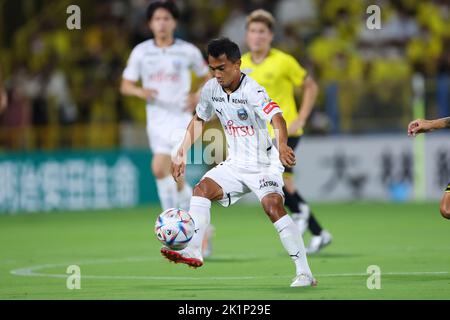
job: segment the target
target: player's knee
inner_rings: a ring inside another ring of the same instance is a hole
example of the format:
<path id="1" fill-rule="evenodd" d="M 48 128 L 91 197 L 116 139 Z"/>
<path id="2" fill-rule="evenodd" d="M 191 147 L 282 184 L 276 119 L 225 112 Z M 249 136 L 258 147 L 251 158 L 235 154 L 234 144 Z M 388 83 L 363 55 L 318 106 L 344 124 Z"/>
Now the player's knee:
<path id="1" fill-rule="evenodd" d="M 152 171 L 156 179 L 163 179 L 167 177 L 170 173 L 167 169 L 162 166 L 159 162 L 154 159 L 154 160 L 151 165 Z"/>
<path id="2" fill-rule="evenodd" d="M 283 199 L 280 195 L 276 194 L 269 194 L 263 198 L 261 202 L 264 209 L 264 210 L 269 217 L 272 222 L 274 222 L 278 220 L 286 214 L 284 207 Z"/>
<path id="3" fill-rule="evenodd" d="M 163 169 L 152 166 L 152 170 L 153 174 L 154 175 L 156 179 L 163 179 L 165 178 L 170 174 L 164 170 Z"/>
<path id="4" fill-rule="evenodd" d="M 200 181 L 194 188 L 193 190 L 193 194 L 194 196 L 206 198 L 211 200 L 212 197 L 211 192 L 207 185 L 204 181 Z"/>
<path id="5" fill-rule="evenodd" d="M 445 203 L 441 204 L 440 208 L 440 212 L 442 216 L 443 217 L 447 219 L 450 219 L 450 206 Z"/>

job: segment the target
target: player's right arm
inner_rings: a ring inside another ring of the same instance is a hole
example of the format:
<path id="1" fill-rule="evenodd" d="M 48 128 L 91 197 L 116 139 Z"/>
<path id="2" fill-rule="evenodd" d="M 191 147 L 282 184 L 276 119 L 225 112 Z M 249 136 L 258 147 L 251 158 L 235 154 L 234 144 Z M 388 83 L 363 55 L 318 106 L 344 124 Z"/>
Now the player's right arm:
<path id="1" fill-rule="evenodd" d="M 134 96 L 142 99 L 146 101 L 150 101 L 153 99 L 155 99 L 158 93 L 157 90 L 143 88 L 137 85 L 137 82 L 136 82 L 123 78 L 122 81 L 120 91 L 123 95 L 132 96 Z"/>
<path id="2" fill-rule="evenodd" d="M 408 128 L 408 135 L 410 136 L 414 136 L 417 134 L 429 132 L 435 130 L 443 129 L 446 128 L 450 128 L 450 117 L 445 117 L 447 118 L 442 118 L 433 120 L 417 119 L 409 123 Z"/>
<path id="3" fill-rule="evenodd" d="M 210 101 L 211 95 L 211 90 L 210 86 L 211 82 L 207 82 L 201 90 L 200 99 L 196 108 L 196 112 L 188 126 L 185 136 L 180 146 L 174 159 L 172 159 L 172 174 L 176 182 L 179 178 L 184 176 L 185 170 L 187 153 L 196 140 L 202 136 L 204 126 L 205 122 L 209 121 L 213 114 L 213 108 Z"/>
<path id="4" fill-rule="evenodd" d="M 174 159 L 172 159 L 172 175 L 176 181 L 185 174 L 186 160 L 187 155 L 189 150 L 198 138 L 202 135 L 205 122 L 203 119 L 199 118 L 197 114 L 195 114 L 192 119 L 188 126 L 186 133 L 181 145 L 178 150 L 176 155 Z"/>
<path id="5" fill-rule="evenodd" d="M 123 95 L 134 96 L 142 99 L 146 101 L 150 101 L 156 97 L 158 93 L 157 90 L 145 88 L 138 86 L 138 81 L 141 77 L 141 69 L 142 51 L 138 45 L 132 52 L 128 60 L 127 65 L 124 71 L 121 84 L 120 91 Z"/>

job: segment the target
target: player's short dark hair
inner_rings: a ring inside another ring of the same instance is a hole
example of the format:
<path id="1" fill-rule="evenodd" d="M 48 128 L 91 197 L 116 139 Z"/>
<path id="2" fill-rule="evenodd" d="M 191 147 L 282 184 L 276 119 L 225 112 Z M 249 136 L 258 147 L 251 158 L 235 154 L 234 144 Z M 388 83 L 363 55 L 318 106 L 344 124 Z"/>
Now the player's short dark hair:
<path id="1" fill-rule="evenodd" d="M 227 59 L 234 63 L 241 58 L 241 53 L 238 45 L 227 38 L 220 38 L 212 40 L 208 43 L 207 55 L 212 57 L 217 58 L 224 54 L 226 55 Z"/>
<path id="2" fill-rule="evenodd" d="M 173 1 L 155 1 L 151 3 L 150 4 L 147 9 L 147 21 L 151 20 L 156 10 L 161 8 L 165 9 L 170 12 L 170 13 L 175 20 L 178 20 L 180 15 L 179 11 L 177 7 Z"/>

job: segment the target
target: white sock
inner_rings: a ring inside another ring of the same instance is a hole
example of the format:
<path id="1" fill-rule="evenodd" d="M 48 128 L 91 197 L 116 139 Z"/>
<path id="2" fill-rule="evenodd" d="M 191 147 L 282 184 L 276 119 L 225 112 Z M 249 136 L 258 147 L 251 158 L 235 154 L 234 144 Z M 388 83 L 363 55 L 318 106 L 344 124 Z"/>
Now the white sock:
<path id="1" fill-rule="evenodd" d="M 173 177 L 169 176 L 162 179 L 157 179 L 156 182 L 158 194 L 163 211 L 172 208 L 176 208 L 177 204 L 177 187 Z"/>
<path id="2" fill-rule="evenodd" d="M 282 243 L 284 247 L 294 262 L 296 267 L 296 274 L 305 273 L 309 275 L 312 275 L 311 271 L 308 264 L 306 256 L 306 252 L 303 240 L 301 235 L 298 229 L 290 216 L 286 214 L 285 216 L 284 216 L 274 223 L 274 225 L 279 234 Z"/>
<path id="3" fill-rule="evenodd" d="M 188 210 L 190 205 L 190 201 L 192 196 L 192 189 L 185 181 L 183 189 L 181 191 L 177 191 L 178 201 L 178 208 L 180 208 L 184 210 Z"/>
<path id="4" fill-rule="evenodd" d="M 202 197 L 192 196 L 190 203 L 190 208 L 189 212 L 195 224 L 195 229 L 196 231 L 193 237 L 189 243 L 188 248 L 190 248 L 201 254 L 201 249 L 204 236 L 207 228 L 210 222 L 210 216 L 211 200 Z"/>

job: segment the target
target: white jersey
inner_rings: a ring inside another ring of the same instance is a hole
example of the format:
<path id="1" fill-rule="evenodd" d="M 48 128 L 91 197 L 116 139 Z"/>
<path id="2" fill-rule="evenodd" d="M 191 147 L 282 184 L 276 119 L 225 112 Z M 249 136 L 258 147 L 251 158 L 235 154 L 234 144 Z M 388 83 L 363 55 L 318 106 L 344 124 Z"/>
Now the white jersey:
<path id="1" fill-rule="evenodd" d="M 141 43 L 134 48 L 129 58 L 127 66 L 123 74 L 123 78 L 135 82 L 141 80 L 144 88 L 158 90 L 157 98 L 147 103 L 147 114 L 148 124 L 155 121 L 153 117 L 154 113 L 148 111 L 156 108 L 165 113 L 176 114 L 183 113 L 187 103 L 187 98 L 191 88 L 191 70 L 198 76 L 203 77 L 209 72 L 208 68 L 199 49 L 187 42 L 176 38 L 172 46 L 164 48 L 157 47 L 153 39 Z"/>
<path id="2" fill-rule="evenodd" d="M 271 122 L 272 117 L 276 114 L 282 112 L 278 105 L 270 99 L 264 88 L 248 76 L 242 73 L 240 83 L 238 87 L 235 91 L 228 95 L 220 85 L 215 78 L 208 81 L 202 89 L 201 97 L 196 109 L 198 117 L 205 121 L 209 121 L 215 111 L 224 129 L 228 147 L 228 154 L 227 161 L 240 168 L 253 169 L 264 167 L 275 166 L 282 167 L 279 157 L 278 151 L 272 143 L 267 127 L 267 122 Z"/>

